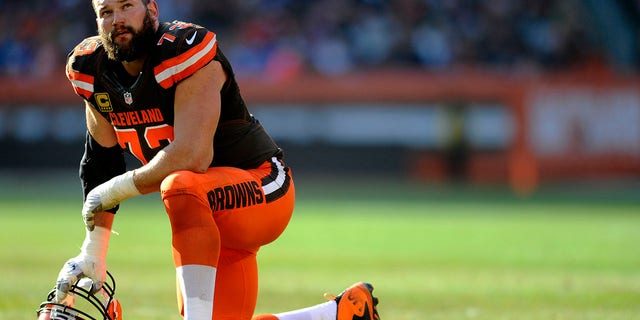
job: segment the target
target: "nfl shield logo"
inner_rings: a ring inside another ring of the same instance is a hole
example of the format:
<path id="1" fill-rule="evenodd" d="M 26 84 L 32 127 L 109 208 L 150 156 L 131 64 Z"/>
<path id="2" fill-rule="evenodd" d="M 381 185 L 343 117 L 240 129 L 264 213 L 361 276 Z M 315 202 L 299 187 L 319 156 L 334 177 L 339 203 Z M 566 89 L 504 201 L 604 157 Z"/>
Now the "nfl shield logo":
<path id="1" fill-rule="evenodd" d="M 125 92 L 124 95 L 124 99 L 127 104 L 130 105 L 133 103 L 132 94 L 129 92 Z"/>

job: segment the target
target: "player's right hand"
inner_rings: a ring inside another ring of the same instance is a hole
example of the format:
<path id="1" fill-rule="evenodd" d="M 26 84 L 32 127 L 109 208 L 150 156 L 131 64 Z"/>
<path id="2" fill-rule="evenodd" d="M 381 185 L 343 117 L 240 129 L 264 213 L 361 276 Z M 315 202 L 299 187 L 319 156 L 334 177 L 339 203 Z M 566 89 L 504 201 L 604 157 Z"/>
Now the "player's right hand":
<path id="1" fill-rule="evenodd" d="M 99 290 L 106 279 L 106 260 L 84 254 L 81 254 L 76 257 L 69 259 L 64 265 L 60 271 L 56 282 L 55 293 L 55 299 L 57 303 L 65 304 L 68 300 L 68 293 L 72 286 L 80 279 L 84 277 L 88 277 L 92 280 L 93 284 L 91 292 L 95 292 Z"/>

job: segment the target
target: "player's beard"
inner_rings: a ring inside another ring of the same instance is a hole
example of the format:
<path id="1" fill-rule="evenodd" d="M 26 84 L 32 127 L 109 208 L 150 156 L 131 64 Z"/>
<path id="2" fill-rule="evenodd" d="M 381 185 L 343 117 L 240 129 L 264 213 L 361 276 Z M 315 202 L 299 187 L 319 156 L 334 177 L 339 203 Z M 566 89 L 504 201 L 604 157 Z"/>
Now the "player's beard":
<path id="1" fill-rule="evenodd" d="M 103 31 L 99 31 L 105 49 L 109 58 L 121 62 L 125 61 L 130 62 L 138 59 L 145 55 L 148 49 L 153 42 L 155 33 L 154 27 L 154 23 L 148 11 L 147 10 L 141 30 L 136 31 L 130 26 L 125 26 L 112 30 L 109 34 Z M 114 40 L 115 33 L 123 30 L 125 30 L 133 34 L 131 39 L 127 44 L 116 44 Z"/>

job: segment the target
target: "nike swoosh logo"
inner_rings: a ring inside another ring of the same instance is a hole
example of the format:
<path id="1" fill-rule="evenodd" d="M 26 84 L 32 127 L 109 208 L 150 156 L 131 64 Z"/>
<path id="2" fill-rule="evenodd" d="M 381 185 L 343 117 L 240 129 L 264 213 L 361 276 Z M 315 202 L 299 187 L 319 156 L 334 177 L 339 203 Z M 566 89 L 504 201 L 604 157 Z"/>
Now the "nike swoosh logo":
<path id="1" fill-rule="evenodd" d="M 187 39 L 185 40 L 188 45 L 191 45 L 195 39 L 197 32 L 197 30 L 190 39 Z"/>

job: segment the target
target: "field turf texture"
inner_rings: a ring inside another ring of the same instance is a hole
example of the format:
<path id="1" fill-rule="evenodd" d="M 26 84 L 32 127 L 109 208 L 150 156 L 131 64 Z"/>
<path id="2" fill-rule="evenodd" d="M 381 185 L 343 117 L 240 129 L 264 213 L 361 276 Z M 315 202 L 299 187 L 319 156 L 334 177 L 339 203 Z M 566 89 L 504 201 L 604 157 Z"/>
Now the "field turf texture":
<path id="1" fill-rule="evenodd" d="M 494 187 L 481 189 L 459 186 L 408 184 L 393 180 L 353 179 L 339 180 L 297 176 L 298 201 L 294 217 L 282 237 L 259 252 L 260 286 L 257 313 L 281 312 L 323 302 L 323 292 L 338 293 L 356 281 L 370 281 L 380 299 L 379 312 L 387 320 L 457 319 L 624 320 L 640 319 L 640 188 L 580 189 L 571 185 L 544 189 L 529 198 L 514 197 L 506 188 Z M 5 173 L 0 177 L 0 319 L 35 319 L 35 309 L 53 286 L 58 271 L 66 259 L 76 255 L 84 237 L 79 184 L 74 170 L 33 174 Z M 118 215 L 114 228 L 120 234 L 112 236 L 108 259 L 109 270 L 116 276 L 118 297 L 123 305 L 125 319 L 180 319 L 176 311 L 174 270 L 171 256 L 169 223 L 157 193 L 126 201 Z"/>

